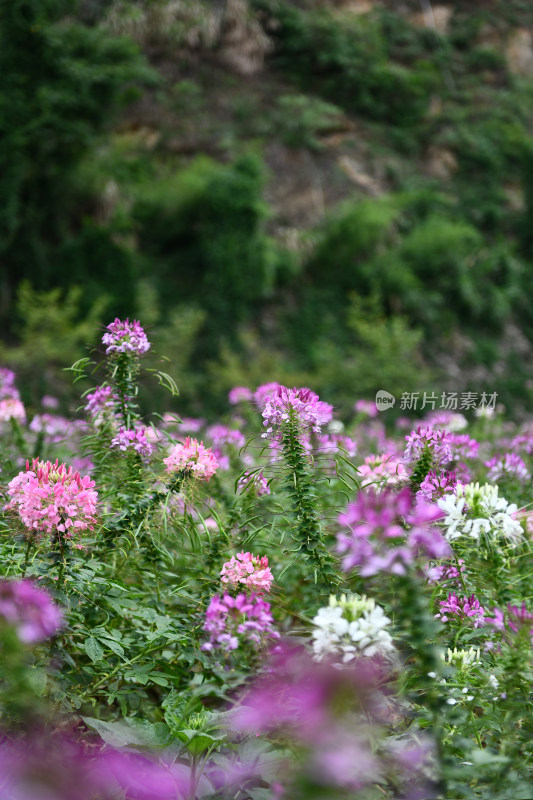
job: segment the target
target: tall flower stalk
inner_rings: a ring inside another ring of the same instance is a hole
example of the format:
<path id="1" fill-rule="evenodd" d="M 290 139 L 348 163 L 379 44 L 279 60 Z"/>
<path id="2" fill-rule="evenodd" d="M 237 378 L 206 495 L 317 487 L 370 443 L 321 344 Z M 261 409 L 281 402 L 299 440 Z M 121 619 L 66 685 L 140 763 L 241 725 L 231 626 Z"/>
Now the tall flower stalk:
<path id="1" fill-rule="evenodd" d="M 319 400 L 316 394 L 307 389 L 288 389 L 280 385 L 272 394 L 267 396 L 263 412 L 264 424 L 268 429 L 265 435 L 271 434 L 281 443 L 286 477 L 286 489 L 291 499 L 292 509 L 296 522 L 295 526 L 298 549 L 312 566 L 318 591 L 329 595 L 338 584 L 337 574 L 334 567 L 334 561 L 325 544 L 324 537 L 316 504 L 317 496 L 315 490 L 304 443 L 310 430 L 319 434 L 322 426 L 332 418 L 332 406 Z"/>

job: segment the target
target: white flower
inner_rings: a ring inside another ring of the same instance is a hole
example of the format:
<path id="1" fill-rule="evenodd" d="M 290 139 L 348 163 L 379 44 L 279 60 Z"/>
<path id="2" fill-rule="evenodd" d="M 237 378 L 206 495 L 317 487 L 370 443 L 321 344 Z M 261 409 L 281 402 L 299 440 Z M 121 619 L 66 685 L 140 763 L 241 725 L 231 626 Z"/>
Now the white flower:
<path id="1" fill-rule="evenodd" d="M 342 654 L 342 663 L 353 660 L 358 654 L 369 656 L 394 650 L 393 639 L 385 628 L 391 621 L 384 613 L 382 608 L 371 599 L 355 595 L 342 596 L 340 600 L 331 595 L 329 607 L 321 608 L 313 620 L 315 627 L 313 634 L 313 648 L 316 660 L 320 660 L 330 654 Z"/>
<path id="2" fill-rule="evenodd" d="M 437 501 L 438 506 L 446 515 L 443 521 L 446 540 L 452 541 L 462 536 L 467 536 L 477 542 L 481 541 L 482 535 L 502 538 L 514 545 L 518 544 L 523 537 L 522 525 L 512 516 L 517 512 L 517 507 L 498 495 L 498 486 L 487 484 L 472 483 L 464 485 L 457 485 L 455 494 L 448 494 Z"/>

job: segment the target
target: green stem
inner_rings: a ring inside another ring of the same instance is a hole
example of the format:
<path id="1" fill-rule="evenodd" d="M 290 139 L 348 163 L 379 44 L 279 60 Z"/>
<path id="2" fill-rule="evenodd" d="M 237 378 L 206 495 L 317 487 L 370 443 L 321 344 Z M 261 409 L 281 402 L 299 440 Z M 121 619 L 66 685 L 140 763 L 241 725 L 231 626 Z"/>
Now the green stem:
<path id="1" fill-rule="evenodd" d="M 32 538 L 28 537 L 27 545 L 26 547 L 24 564 L 23 565 L 22 578 L 24 578 L 28 567 L 29 562 L 29 558 L 32 542 Z"/>

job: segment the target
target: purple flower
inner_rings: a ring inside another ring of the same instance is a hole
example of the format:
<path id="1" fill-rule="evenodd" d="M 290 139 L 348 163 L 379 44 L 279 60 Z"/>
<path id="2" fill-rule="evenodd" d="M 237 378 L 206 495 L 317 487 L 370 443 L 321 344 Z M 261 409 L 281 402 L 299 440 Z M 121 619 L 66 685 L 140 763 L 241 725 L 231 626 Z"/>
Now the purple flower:
<path id="1" fill-rule="evenodd" d="M 426 476 L 420 485 L 420 489 L 417 493 L 418 497 L 433 503 L 447 493 L 453 493 L 457 484 L 457 480 L 456 473 L 445 470 L 439 473 L 432 469 Z"/>
<path id="2" fill-rule="evenodd" d="M 248 595 L 240 593 L 235 598 L 226 593 L 221 598 L 218 594 L 212 597 L 206 613 L 204 628 L 210 635 L 210 640 L 202 646 L 203 650 L 212 650 L 218 648 L 230 652 L 237 649 L 242 642 L 250 642 L 256 647 L 260 645 L 268 638 L 274 639 L 279 637 L 279 633 L 273 628 L 273 620 L 270 610 L 270 604 L 255 594 Z"/>
<path id="3" fill-rule="evenodd" d="M 53 601 L 47 591 L 36 586 L 31 580 L 0 580 L 0 618 L 14 627 L 20 640 L 26 644 L 34 644 L 45 640 L 55 635 L 63 623 L 63 614 L 61 610 Z"/>
<path id="4" fill-rule="evenodd" d="M 510 631 L 516 635 L 524 628 L 528 630 L 532 646 L 533 646 L 533 614 L 526 609 L 525 602 L 522 602 L 521 607 L 509 604 L 507 606 L 507 614 L 501 610 L 496 608 L 493 609 L 494 618 L 487 618 L 486 622 L 502 632 Z"/>
<path id="5" fill-rule="evenodd" d="M 107 345 L 106 351 L 106 355 L 130 353 L 136 355 L 142 355 L 150 349 L 150 343 L 149 343 L 144 330 L 137 320 L 130 322 L 128 317 L 124 322 L 117 318 L 107 326 L 107 331 L 102 338 L 102 343 Z"/>
<path id="6" fill-rule="evenodd" d="M 337 517 L 339 524 L 349 528 L 349 532 L 340 531 L 337 535 L 337 552 L 344 555 L 342 567 L 346 572 L 357 566 L 362 577 L 370 576 L 382 571 L 400 575 L 405 574 L 420 554 L 430 558 L 439 558 L 451 555 L 450 547 L 440 532 L 431 525 L 443 516 L 439 508 L 420 502 L 414 505 L 410 490 L 406 487 L 398 493 L 386 489 L 380 492 L 373 489 L 360 491 L 356 501 Z"/>
<path id="7" fill-rule="evenodd" d="M 10 399 L 19 400 L 20 398 L 19 392 L 15 386 L 15 373 L 7 368 L 0 368 L 0 399 Z"/>
<path id="8" fill-rule="evenodd" d="M 69 738 L 48 731 L 37 731 L 23 741 L 0 741 L 0 782 L 2 789 L 2 798 L 13 800 L 84 800 L 97 797 L 102 800 L 113 800 L 119 796 L 127 796 L 128 800 L 184 800 L 189 797 L 192 777 L 190 767 L 181 763 L 160 764 L 147 757 L 106 748 L 98 752 L 88 752 Z M 207 777 L 201 776 L 198 787 L 203 796 L 212 793 L 213 787 Z"/>
<path id="9" fill-rule="evenodd" d="M 216 424 L 209 427 L 206 431 L 207 438 L 208 436 L 217 448 L 226 445 L 230 445 L 238 449 L 242 448 L 245 444 L 246 440 L 244 436 L 239 430 L 233 429 L 221 424 Z"/>
<path id="10" fill-rule="evenodd" d="M 261 385 L 254 391 L 253 397 L 254 402 L 261 410 L 264 408 L 265 402 L 268 396 L 275 392 L 281 385 L 277 382 L 272 382 Z"/>
<path id="11" fill-rule="evenodd" d="M 124 452 L 130 449 L 132 449 L 144 459 L 150 458 L 153 448 L 146 435 L 146 428 L 139 426 L 132 429 L 128 429 L 121 427 L 111 442 L 111 447 L 116 448 Z"/>
<path id="12" fill-rule="evenodd" d="M 415 462 L 426 452 L 430 452 L 434 464 L 438 465 L 451 462 L 454 458 L 450 444 L 450 434 L 443 430 L 436 430 L 430 427 L 425 428 L 419 427 L 416 431 L 412 431 L 406 437 L 407 444 L 405 448 L 404 457 L 406 461 Z"/>
<path id="13" fill-rule="evenodd" d="M 496 455 L 488 461 L 484 462 L 489 471 L 487 477 L 489 481 L 496 482 L 506 478 L 514 478 L 523 483 L 530 481 L 531 475 L 522 459 L 515 453 L 506 453 L 501 455 Z"/>
<path id="14" fill-rule="evenodd" d="M 115 408 L 118 398 L 111 386 L 102 385 L 96 388 L 95 391 L 87 395 L 87 402 L 85 406 L 85 410 L 89 416 L 96 420 L 104 416 L 113 417 Z"/>
<path id="15" fill-rule="evenodd" d="M 462 624 L 472 621 L 475 628 L 483 626 L 488 622 L 485 618 L 485 611 L 473 594 L 468 597 L 458 597 L 453 591 L 445 601 L 439 601 L 440 611 L 435 616 L 445 622 L 455 619 Z"/>
<path id="16" fill-rule="evenodd" d="M 332 405 L 319 400 L 318 396 L 308 388 L 296 389 L 289 389 L 283 386 L 279 386 L 274 392 L 266 397 L 264 409 L 262 413 L 264 424 L 267 428 L 267 433 L 271 433 L 274 428 L 280 428 L 290 420 L 296 420 L 303 430 L 311 429 L 316 433 L 320 433 L 321 427 L 332 419 Z"/>

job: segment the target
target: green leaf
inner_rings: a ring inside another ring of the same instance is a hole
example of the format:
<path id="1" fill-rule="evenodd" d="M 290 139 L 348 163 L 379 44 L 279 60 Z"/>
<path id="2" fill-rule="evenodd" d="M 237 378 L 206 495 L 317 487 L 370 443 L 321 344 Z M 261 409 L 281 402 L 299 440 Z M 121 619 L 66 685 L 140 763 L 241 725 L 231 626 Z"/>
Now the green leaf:
<path id="1" fill-rule="evenodd" d="M 162 722 L 152 724 L 145 720 L 128 718 L 115 722 L 108 722 L 89 717 L 82 717 L 85 723 L 96 731 L 106 743 L 114 747 L 121 748 L 130 746 L 139 747 L 165 747 L 169 740 L 169 731 L 167 725 Z"/>
<path id="2" fill-rule="evenodd" d="M 85 642 L 84 647 L 85 651 L 94 664 L 102 660 L 103 660 L 104 652 L 102 648 L 98 642 L 93 636 L 89 636 Z"/>

